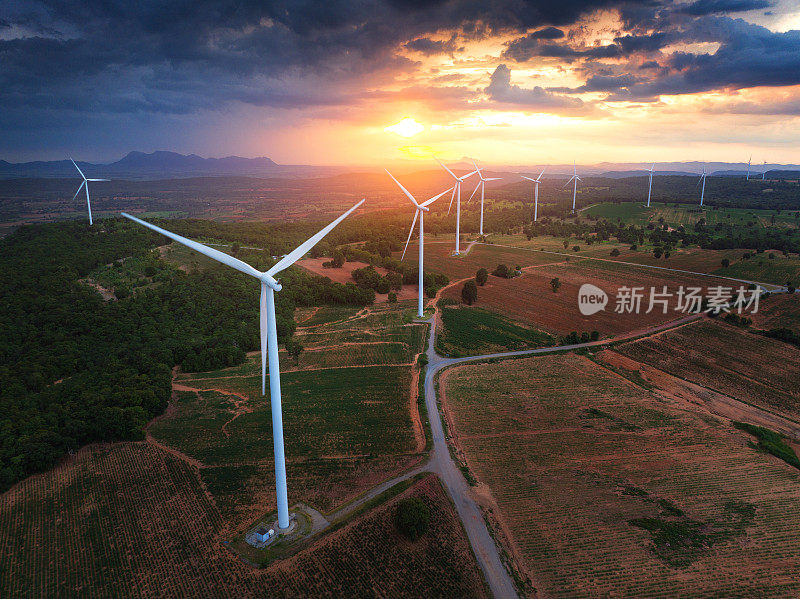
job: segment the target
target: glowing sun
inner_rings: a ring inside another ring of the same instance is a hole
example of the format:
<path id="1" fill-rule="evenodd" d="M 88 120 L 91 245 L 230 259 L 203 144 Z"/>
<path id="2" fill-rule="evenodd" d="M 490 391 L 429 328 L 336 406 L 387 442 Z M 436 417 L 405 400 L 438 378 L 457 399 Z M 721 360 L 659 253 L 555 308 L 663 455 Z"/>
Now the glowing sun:
<path id="1" fill-rule="evenodd" d="M 395 124 L 387 127 L 383 130 L 405 137 L 411 137 L 423 131 L 424 130 L 424 126 L 411 117 L 407 117 Z"/>

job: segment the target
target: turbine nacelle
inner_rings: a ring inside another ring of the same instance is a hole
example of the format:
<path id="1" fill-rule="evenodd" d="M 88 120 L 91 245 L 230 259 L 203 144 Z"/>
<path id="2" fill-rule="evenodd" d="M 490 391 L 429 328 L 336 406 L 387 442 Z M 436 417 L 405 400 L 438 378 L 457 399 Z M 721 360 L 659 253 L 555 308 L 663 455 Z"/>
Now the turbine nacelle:
<path id="1" fill-rule="evenodd" d="M 265 272 L 259 278 L 261 282 L 273 289 L 275 291 L 282 291 L 282 286 L 277 280 L 267 273 Z"/>

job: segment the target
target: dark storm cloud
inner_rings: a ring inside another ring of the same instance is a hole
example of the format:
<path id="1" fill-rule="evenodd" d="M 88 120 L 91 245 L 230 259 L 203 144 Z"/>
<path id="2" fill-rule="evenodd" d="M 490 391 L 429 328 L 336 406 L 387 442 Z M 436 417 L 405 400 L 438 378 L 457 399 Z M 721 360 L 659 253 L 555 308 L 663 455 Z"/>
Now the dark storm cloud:
<path id="1" fill-rule="evenodd" d="M 754 10 L 766 9 L 771 7 L 771 2 L 764 0 L 696 0 L 696 1 L 681 9 L 681 12 L 696 16 L 702 16 L 714 14 L 719 14 L 743 12 Z"/>
<path id="2" fill-rule="evenodd" d="M 500 64 L 491 76 L 490 84 L 485 90 L 487 97 L 493 102 L 512 105 L 516 107 L 531 111 L 554 112 L 588 112 L 586 105 L 579 99 L 556 94 L 541 87 L 525 88 L 511 84 L 511 70 L 504 64 Z"/>
<path id="3" fill-rule="evenodd" d="M 443 54 L 452 55 L 458 48 L 455 34 L 448 40 L 435 40 L 425 37 L 418 38 L 406 43 L 405 47 L 411 50 L 422 54 L 428 56 Z"/>

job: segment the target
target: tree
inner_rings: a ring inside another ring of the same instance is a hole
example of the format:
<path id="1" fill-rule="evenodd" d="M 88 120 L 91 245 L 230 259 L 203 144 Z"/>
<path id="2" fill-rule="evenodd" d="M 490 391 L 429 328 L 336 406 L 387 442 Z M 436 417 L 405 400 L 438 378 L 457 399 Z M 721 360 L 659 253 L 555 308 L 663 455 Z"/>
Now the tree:
<path id="1" fill-rule="evenodd" d="M 398 530 L 413 541 L 416 540 L 428 530 L 431 515 L 429 507 L 418 497 L 410 497 L 399 502 L 395 511 L 395 524 Z"/>
<path id="2" fill-rule="evenodd" d="M 488 270 L 485 268 L 481 268 L 476 272 L 476 276 L 475 278 L 476 282 L 479 286 L 483 286 L 487 282 L 488 278 Z"/>
<path id="3" fill-rule="evenodd" d="M 620 253 L 619 249 L 615 248 L 610 252 L 610 255 L 613 257 L 619 256 L 620 254 Z"/>
<path id="4" fill-rule="evenodd" d="M 292 357 L 296 366 L 299 362 L 299 358 L 304 349 L 301 343 L 294 338 L 295 337 L 291 337 L 286 339 L 284 343 L 286 349 L 289 356 Z"/>
<path id="5" fill-rule="evenodd" d="M 511 272 L 509 268 L 506 264 L 499 264 L 496 269 L 492 273 L 493 275 L 504 278 L 512 278 Z"/>
<path id="6" fill-rule="evenodd" d="M 238 242 L 234 242 L 231 246 L 231 253 L 235 256 L 239 254 L 241 247 L 239 243 Z"/>
<path id="7" fill-rule="evenodd" d="M 723 268 L 728 268 L 730 264 L 730 260 L 728 258 L 724 258 L 723 260 L 722 258 L 721 264 Z"/>
<path id="8" fill-rule="evenodd" d="M 462 298 L 462 301 L 468 305 L 472 305 L 478 298 L 477 286 L 474 280 L 469 280 L 464 283 L 461 294 Z"/>
<path id="9" fill-rule="evenodd" d="M 333 268 L 341 268 L 345 262 L 345 258 L 344 254 L 341 250 L 337 249 L 333 251 L 331 263 Z"/>
<path id="10" fill-rule="evenodd" d="M 653 251 L 653 254 L 656 259 L 660 258 L 663 252 L 662 248 L 660 247 L 655 247 Z"/>
<path id="11" fill-rule="evenodd" d="M 572 248 L 574 252 L 576 252 L 580 251 L 580 246 L 576 245 Z"/>
<path id="12" fill-rule="evenodd" d="M 564 240 L 563 242 L 563 246 L 565 250 L 567 249 L 569 245 L 569 241 L 568 240 Z"/>
<path id="13" fill-rule="evenodd" d="M 552 279 L 551 278 L 550 285 L 554 293 L 556 293 L 561 286 L 560 278 L 556 277 Z"/>
<path id="14" fill-rule="evenodd" d="M 390 292 L 388 295 L 388 303 L 397 303 L 397 294 L 394 292 Z"/>

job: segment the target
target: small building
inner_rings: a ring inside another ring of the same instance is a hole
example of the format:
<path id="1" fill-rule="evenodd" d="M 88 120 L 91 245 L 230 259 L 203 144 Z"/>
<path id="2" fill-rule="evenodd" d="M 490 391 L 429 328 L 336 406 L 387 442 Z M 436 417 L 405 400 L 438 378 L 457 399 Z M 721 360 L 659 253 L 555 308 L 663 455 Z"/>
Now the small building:
<path id="1" fill-rule="evenodd" d="M 257 541 L 262 543 L 265 542 L 274 534 L 272 529 L 267 529 L 263 526 L 258 528 L 255 532 L 255 536 Z"/>

